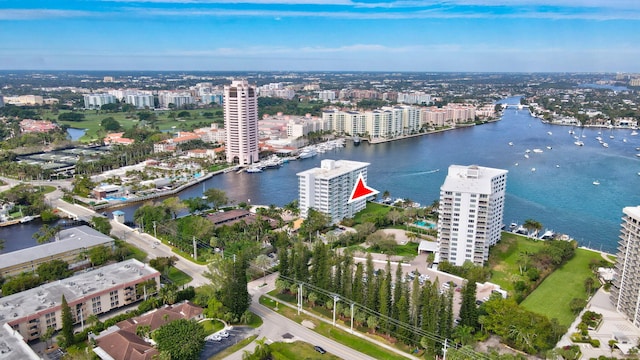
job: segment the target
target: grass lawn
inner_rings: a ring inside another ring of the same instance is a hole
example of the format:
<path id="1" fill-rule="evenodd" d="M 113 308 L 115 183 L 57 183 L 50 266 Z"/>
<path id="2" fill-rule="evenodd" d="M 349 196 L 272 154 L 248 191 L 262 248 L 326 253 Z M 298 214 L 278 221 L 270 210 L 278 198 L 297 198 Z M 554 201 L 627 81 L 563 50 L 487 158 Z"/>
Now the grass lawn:
<path id="1" fill-rule="evenodd" d="M 583 249 L 577 249 L 574 257 L 563 266 L 555 271 L 546 278 L 521 304 L 526 309 L 537 313 L 546 315 L 549 319 L 557 318 L 560 324 L 567 326 L 577 317 L 570 311 L 569 304 L 573 298 L 586 299 L 586 294 L 584 284 L 586 278 L 594 276 L 589 267 L 590 264 L 593 259 L 600 260 L 602 255 L 599 253 Z"/>
<path id="2" fill-rule="evenodd" d="M 321 354 L 314 350 L 313 345 L 303 342 L 298 341 L 291 343 L 276 342 L 269 345 L 272 351 L 272 358 L 275 360 L 288 360 L 307 359 L 311 360 L 316 359 L 322 359 L 339 360 L 340 358 L 330 354 L 331 353 Z"/>
<path id="3" fill-rule="evenodd" d="M 399 245 L 395 246 L 391 252 L 389 252 L 390 255 L 394 255 L 406 257 L 414 257 L 417 255 L 417 251 L 419 244 L 412 242 L 408 242 L 403 245 Z M 370 248 L 365 248 L 367 249 L 361 248 L 368 252 L 375 252 Z"/>
<path id="4" fill-rule="evenodd" d="M 490 282 L 500 285 L 504 289 L 508 291 L 513 291 L 514 277 L 520 277 L 519 268 L 517 263 L 519 254 L 524 252 L 535 253 L 539 251 L 544 246 L 544 242 L 530 239 L 526 237 L 511 233 L 503 232 L 501 237 L 501 241 L 490 250 L 489 266 L 491 267 L 492 271 Z"/>
<path id="5" fill-rule="evenodd" d="M 126 242 L 123 246 L 127 247 L 129 249 L 131 256 L 130 254 L 129 258 L 134 258 L 142 262 L 145 262 L 146 257 L 147 259 L 147 254 L 144 250 L 140 249 L 133 245 Z"/>
<path id="6" fill-rule="evenodd" d="M 356 214 L 353 219 L 355 224 L 359 224 L 367 221 L 368 218 L 380 216 L 385 216 L 390 210 L 391 212 L 392 207 L 375 203 L 368 202 L 365 209 Z"/>
<path id="7" fill-rule="evenodd" d="M 209 358 L 208 360 L 219 360 L 224 359 L 230 355 L 238 351 L 246 346 L 252 342 L 257 338 L 257 335 L 253 335 L 229 347 L 217 354 Z"/>
<path id="8" fill-rule="evenodd" d="M 87 129 L 87 132 L 80 140 L 84 142 L 88 142 L 96 138 L 96 133 L 100 128 L 100 124 L 102 120 L 108 117 L 112 117 L 119 122 L 122 127 L 126 129 L 130 128 L 138 124 L 137 110 L 132 115 L 122 112 L 109 113 L 92 110 L 87 110 L 82 112 L 85 116 L 85 120 L 79 122 L 69 121 L 57 121 L 61 124 L 80 129 Z M 192 124 L 196 124 L 201 122 L 210 123 L 216 118 L 205 118 L 201 113 L 208 112 L 215 113 L 217 109 L 197 109 L 195 110 L 186 110 L 191 114 L 190 118 L 180 119 L 174 120 L 168 117 L 170 110 L 162 111 L 154 111 L 158 118 L 154 125 L 161 130 L 168 130 L 175 126 L 178 129 L 186 129 Z M 59 116 L 48 111 L 43 114 L 43 119 L 57 120 Z M 176 114 L 185 110 L 173 110 Z M 71 111 L 60 110 L 59 114 Z"/>
<path id="9" fill-rule="evenodd" d="M 204 329 L 206 335 L 209 335 L 214 333 L 224 328 L 224 324 L 222 322 L 215 320 L 205 320 L 207 321 L 200 322 L 200 323 Z"/>
<path id="10" fill-rule="evenodd" d="M 189 283 L 192 279 L 190 276 L 173 266 L 169 268 L 168 277 L 175 285 L 180 286 Z"/>
<path id="11" fill-rule="evenodd" d="M 297 311 L 285 305 L 279 304 L 277 312 L 286 317 L 300 323 L 304 320 L 309 320 L 317 326 L 312 330 L 324 336 L 332 339 L 346 346 L 378 359 L 385 360 L 405 360 L 406 358 L 391 352 L 368 341 L 347 333 L 328 324 L 303 314 L 297 316 Z M 260 299 L 260 303 L 273 310 L 275 309 L 276 305 L 274 301 L 263 296 Z"/>

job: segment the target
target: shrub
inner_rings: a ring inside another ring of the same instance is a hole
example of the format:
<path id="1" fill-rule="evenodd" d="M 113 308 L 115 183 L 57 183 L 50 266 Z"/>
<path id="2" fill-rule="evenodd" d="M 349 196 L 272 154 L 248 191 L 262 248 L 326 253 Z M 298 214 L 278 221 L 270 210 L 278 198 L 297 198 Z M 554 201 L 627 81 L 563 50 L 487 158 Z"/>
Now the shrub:
<path id="1" fill-rule="evenodd" d="M 592 339 L 591 338 L 590 343 L 593 347 L 598 348 L 600 347 L 600 341 L 597 339 Z"/>

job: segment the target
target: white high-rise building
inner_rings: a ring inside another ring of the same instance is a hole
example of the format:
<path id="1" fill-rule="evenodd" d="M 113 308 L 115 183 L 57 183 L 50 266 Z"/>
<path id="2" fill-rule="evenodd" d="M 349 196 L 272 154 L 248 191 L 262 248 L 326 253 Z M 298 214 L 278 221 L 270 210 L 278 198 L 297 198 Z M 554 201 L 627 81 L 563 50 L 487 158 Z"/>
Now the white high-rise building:
<path id="1" fill-rule="evenodd" d="M 624 215 L 619 238 L 617 259 L 616 266 L 616 275 L 613 280 L 610 299 L 613 304 L 619 312 L 625 315 L 636 327 L 640 327 L 640 206 L 634 207 L 625 207 L 623 210 Z"/>
<path id="2" fill-rule="evenodd" d="M 107 104 L 116 103 L 116 97 L 110 94 L 103 93 L 105 94 L 92 94 L 84 95 L 84 103 L 85 109 L 93 109 L 100 110 L 101 106 Z"/>
<path id="3" fill-rule="evenodd" d="M 258 127 L 258 108 L 257 93 L 255 87 L 250 85 L 246 80 L 233 80 L 232 84 L 224 87 L 224 117 L 226 133 L 226 154 L 227 162 L 232 163 L 237 163 L 241 165 L 249 165 L 259 160 Z"/>
<path id="4" fill-rule="evenodd" d="M 138 93 L 136 94 L 127 94 L 125 99 L 126 103 L 130 104 L 134 106 L 138 109 L 143 109 L 145 108 L 154 109 L 154 97 L 150 94 L 146 94 Z"/>
<path id="5" fill-rule="evenodd" d="M 321 160 L 321 167 L 304 171 L 297 174 L 299 181 L 299 205 L 301 217 L 306 218 L 311 207 L 330 216 L 331 222 L 335 224 L 346 218 L 350 218 L 366 207 L 366 199 L 362 199 L 349 203 L 350 196 L 360 174 L 366 184 L 369 163 L 345 160 L 327 160 Z"/>
<path id="6" fill-rule="evenodd" d="M 440 261 L 446 261 L 459 266 L 468 260 L 480 266 L 488 260 L 489 248 L 500 240 L 503 221 L 503 214 L 506 189 L 507 170 L 476 166 L 469 166 L 451 165 L 448 170 L 448 174 L 440 191 L 438 226 L 438 240 Z"/>
<path id="7" fill-rule="evenodd" d="M 0 107 L 3 107 L 4 105 L 4 99 L 3 95 L 0 94 Z"/>

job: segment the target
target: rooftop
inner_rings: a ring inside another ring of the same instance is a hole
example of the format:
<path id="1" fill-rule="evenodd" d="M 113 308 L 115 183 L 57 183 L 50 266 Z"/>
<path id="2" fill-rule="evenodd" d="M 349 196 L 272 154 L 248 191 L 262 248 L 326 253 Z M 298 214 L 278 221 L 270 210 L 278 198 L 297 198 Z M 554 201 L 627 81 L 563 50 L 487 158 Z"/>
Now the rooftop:
<path id="1" fill-rule="evenodd" d="M 330 160 L 326 159 L 321 161 L 321 167 L 317 168 L 314 168 L 298 173 L 297 176 L 304 176 L 312 174 L 318 179 L 330 179 L 367 167 L 371 163 L 347 160 Z"/>
<path id="2" fill-rule="evenodd" d="M 109 265 L 73 276 L 69 278 L 45 284 L 35 288 L 0 298 L 0 323 L 14 323 L 26 317 L 34 316 L 39 317 L 43 313 L 52 312 L 60 305 L 63 294 L 70 305 L 83 298 L 107 291 L 118 285 L 122 285 L 145 277 L 150 278 L 160 274 L 156 270 L 135 259 L 125 261 Z"/>
<path id="3" fill-rule="evenodd" d="M 0 254 L 0 270 L 6 268 L 46 257 L 51 257 L 57 254 L 68 252 L 73 250 L 107 244 L 113 241 L 112 238 L 101 233 L 86 225 L 62 230 L 58 234 L 60 240 L 44 244 L 3 254 Z"/>
<path id="4" fill-rule="evenodd" d="M 508 170 L 484 167 L 473 165 L 469 166 L 455 165 L 451 165 L 448 170 L 448 174 L 442 186 L 442 189 L 448 191 L 471 192 L 471 193 L 490 194 L 493 192 L 491 183 L 493 178 L 508 173 Z"/>

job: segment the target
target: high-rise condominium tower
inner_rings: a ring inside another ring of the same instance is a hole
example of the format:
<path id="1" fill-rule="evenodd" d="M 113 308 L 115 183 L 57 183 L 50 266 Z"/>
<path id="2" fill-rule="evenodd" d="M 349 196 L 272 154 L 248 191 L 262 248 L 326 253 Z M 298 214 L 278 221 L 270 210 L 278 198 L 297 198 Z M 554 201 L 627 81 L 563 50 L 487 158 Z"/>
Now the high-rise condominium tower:
<path id="1" fill-rule="evenodd" d="M 258 129 L 258 109 L 257 94 L 255 88 L 249 84 L 246 80 L 233 80 L 232 84 L 224 87 L 224 116 L 226 135 L 226 158 L 228 163 L 236 163 L 242 165 L 249 165 L 259 160 Z"/>
<path id="2" fill-rule="evenodd" d="M 640 206 L 634 207 L 626 207 L 623 209 L 624 217 L 622 218 L 621 231 L 619 238 L 616 271 L 616 275 L 613 280 L 610 299 L 618 311 L 624 314 L 636 327 L 640 327 Z"/>
<path id="3" fill-rule="evenodd" d="M 449 262 L 459 266 L 468 261 L 481 265 L 488 259 L 489 247 L 496 244 L 500 239 L 503 220 L 503 214 L 506 186 L 507 170 L 475 166 L 450 165 L 448 173 L 440 192 L 438 226 L 438 237 L 440 260 Z"/>

